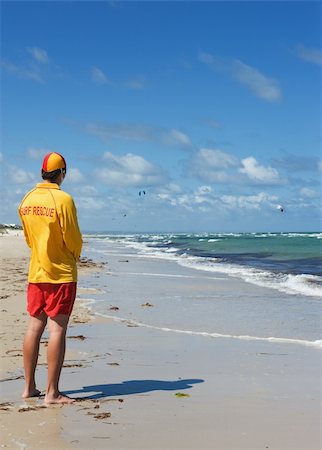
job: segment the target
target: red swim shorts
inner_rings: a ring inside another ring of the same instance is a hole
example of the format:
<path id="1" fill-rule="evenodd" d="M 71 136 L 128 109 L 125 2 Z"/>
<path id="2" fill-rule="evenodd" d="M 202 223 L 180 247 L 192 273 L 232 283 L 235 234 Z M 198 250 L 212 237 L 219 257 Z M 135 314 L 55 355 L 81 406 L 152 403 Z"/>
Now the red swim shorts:
<path id="1" fill-rule="evenodd" d="M 27 304 L 28 302 L 27 310 L 31 316 L 35 317 L 39 316 L 44 311 L 48 317 L 54 317 L 60 314 L 69 315 L 71 314 L 76 296 L 76 292 L 77 286 L 76 282 L 70 282 L 68 283 L 55 284 L 51 283 L 29 283 L 27 293 Z"/>

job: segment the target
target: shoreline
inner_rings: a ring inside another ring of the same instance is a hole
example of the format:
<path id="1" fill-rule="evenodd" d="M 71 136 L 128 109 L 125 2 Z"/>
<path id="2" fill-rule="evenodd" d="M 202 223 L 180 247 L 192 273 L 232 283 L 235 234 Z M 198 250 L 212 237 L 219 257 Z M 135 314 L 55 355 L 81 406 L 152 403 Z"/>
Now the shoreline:
<path id="1" fill-rule="evenodd" d="M 160 330 L 137 326 L 129 321 L 115 322 L 115 316 L 124 310 L 128 301 L 137 310 L 148 316 L 160 309 L 163 284 L 154 278 L 151 285 L 155 291 L 153 299 L 139 285 L 134 289 L 132 272 L 152 271 L 151 261 L 145 260 L 140 263 L 133 257 L 126 262 L 119 247 L 113 246 L 104 265 L 86 259 L 79 273 L 79 289 L 67 336 L 67 351 L 61 379 L 62 391 L 79 400 L 73 405 L 43 408 L 41 398 L 24 401 L 20 398 L 23 380 L 15 377 L 22 376 L 22 360 L 20 350 L 26 322 L 24 285 L 28 252 L 22 237 L 0 237 L 2 271 L 1 278 L 6 277 L 7 298 L 2 299 L 2 335 L 2 361 L 5 365 L 1 378 L 1 433 L 3 444 L 9 448 L 66 448 L 164 449 L 253 449 L 265 448 L 286 450 L 294 448 L 306 450 L 320 448 L 321 390 L 320 386 L 319 349 L 278 343 L 240 341 L 228 339 L 213 339 L 201 336 L 168 333 Z M 89 301 L 98 299 L 104 289 L 107 301 L 106 308 L 111 318 L 94 315 Z M 46 376 L 44 335 L 37 375 L 39 388 L 43 388 Z M 167 261 L 158 262 L 158 273 L 170 270 Z M 181 290 L 180 278 L 173 278 L 171 284 Z M 3 239 L 8 240 L 4 250 Z M 153 307 L 143 306 L 150 302 Z"/>

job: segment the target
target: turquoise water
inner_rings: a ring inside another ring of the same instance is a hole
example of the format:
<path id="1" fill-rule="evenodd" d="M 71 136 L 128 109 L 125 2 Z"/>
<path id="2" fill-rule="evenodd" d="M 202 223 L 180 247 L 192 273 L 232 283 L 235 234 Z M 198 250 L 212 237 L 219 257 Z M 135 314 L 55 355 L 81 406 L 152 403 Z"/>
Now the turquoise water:
<path id="1" fill-rule="evenodd" d="M 86 256 L 106 263 L 116 256 L 117 268 L 113 267 L 112 274 L 102 271 L 99 276 L 86 281 L 86 287 L 102 289 L 94 297 L 92 307 L 95 312 L 127 324 L 158 329 L 169 332 L 193 334 L 210 338 L 220 337 L 276 343 L 280 342 L 321 347 L 321 311 L 322 287 L 321 266 L 321 233 L 242 234 L 105 234 L 86 236 Z M 146 309 L 139 306 L 146 301 L 153 303 L 155 308 Z M 115 304 L 121 308 L 114 314 L 109 313 L 109 306 Z"/>
<path id="2" fill-rule="evenodd" d="M 269 268 L 287 273 L 322 275 L 322 233 L 292 233 L 272 234 L 268 233 L 234 234 L 208 234 L 202 235 L 166 235 L 156 241 L 154 236 L 137 237 L 139 242 L 146 242 L 149 246 L 157 248 L 175 248 L 178 254 L 185 254 L 207 258 L 217 258 L 223 262 L 227 262 L 246 265 L 254 267 Z"/>
<path id="3" fill-rule="evenodd" d="M 293 294 L 309 295 L 318 297 L 322 295 L 322 233 L 238 233 L 168 234 L 109 234 L 91 235 L 92 239 L 96 240 L 106 239 L 122 243 L 136 249 L 143 254 L 156 257 L 175 260 L 179 264 L 210 272 L 218 272 L 241 278 L 245 281 Z"/>

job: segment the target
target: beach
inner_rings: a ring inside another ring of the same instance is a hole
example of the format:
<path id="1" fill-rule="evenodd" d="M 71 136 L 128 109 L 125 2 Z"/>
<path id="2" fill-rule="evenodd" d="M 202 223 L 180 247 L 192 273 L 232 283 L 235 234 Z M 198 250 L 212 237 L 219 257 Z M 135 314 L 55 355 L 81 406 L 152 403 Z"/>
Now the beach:
<path id="1" fill-rule="evenodd" d="M 306 334 L 297 339 L 291 333 L 296 324 L 284 334 L 278 301 L 288 302 L 290 309 L 296 309 L 295 298 L 221 273 L 200 271 L 193 267 L 179 265 L 173 260 L 143 254 L 119 241 L 108 240 L 95 247 L 90 238 L 85 240 L 83 261 L 80 265 L 78 294 L 67 335 L 67 351 L 61 378 L 61 390 L 77 400 L 73 405 L 43 407 L 43 398 L 22 400 L 23 377 L 22 362 L 22 341 L 27 321 L 25 294 L 29 251 L 20 232 L 0 236 L 1 262 L 1 444 L 3 448 L 22 449 L 203 449 L 321 449 L 321 348 L 315 335 Z M 46 384 L 46 333 L 41 344 L 37 381 L 38 388 L 43 391 Z M 261 317 L 251 304 L 264 298 Z M 319 299 L 313 298 L 310 304 L 313 312 L 320 309 Z M 204 327 L 200 318 L 203 311 L 211 311 Z M 257 333 L 249 335 L 249 322 Z M 245 313 L 245 298 L 250 302 Z M 262 333 L 260 323 L 265 325 Z"/>

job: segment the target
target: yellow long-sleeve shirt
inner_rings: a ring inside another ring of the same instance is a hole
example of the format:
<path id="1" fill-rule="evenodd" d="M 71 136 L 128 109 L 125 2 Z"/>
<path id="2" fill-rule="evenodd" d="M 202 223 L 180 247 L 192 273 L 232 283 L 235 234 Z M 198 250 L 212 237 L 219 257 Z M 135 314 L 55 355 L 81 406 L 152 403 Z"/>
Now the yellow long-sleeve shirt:
<path id="1" fill-rule="evenodd" d="M 56 183 L 38 183 L 35 188 L 26 194 L 18 209 L 22 224 L 27 244 L 31 248 L 31 252 L 28 281 L 32 283 L 60 283 L 77 281 L 77 268 L 76 263 L 79 258 L 82 247 L 82 236 L 78 224 L 76 208 L 72 197 L 61 189 Z"/>

